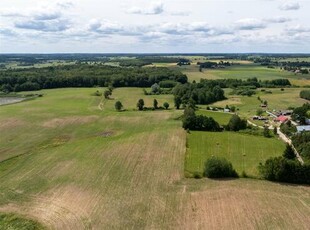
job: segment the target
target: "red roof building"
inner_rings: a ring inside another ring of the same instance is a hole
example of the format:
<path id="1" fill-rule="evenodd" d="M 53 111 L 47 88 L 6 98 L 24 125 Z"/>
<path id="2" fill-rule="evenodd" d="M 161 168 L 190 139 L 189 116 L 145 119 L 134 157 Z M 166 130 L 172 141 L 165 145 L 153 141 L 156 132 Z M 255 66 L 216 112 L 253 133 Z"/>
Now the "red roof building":
<path id="1" fill-rule="evenodd" d="M 287 121 L 288 121 L 289 118 L 286 116 L 281 115 L 281 116 L 278 117 L 274 120 L 282 123 L 283 123 Z"/>

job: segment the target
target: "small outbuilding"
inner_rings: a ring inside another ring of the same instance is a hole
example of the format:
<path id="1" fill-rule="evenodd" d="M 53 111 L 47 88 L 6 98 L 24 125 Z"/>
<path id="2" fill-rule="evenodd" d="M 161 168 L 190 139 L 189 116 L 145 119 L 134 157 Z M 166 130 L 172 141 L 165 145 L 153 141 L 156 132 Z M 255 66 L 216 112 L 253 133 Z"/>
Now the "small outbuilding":
<path id="1" fill-rule="evenodd" d="M 298 134 L 299 133 L 305 131 L 310 131 L 310 125 L 306 125 L 304 126 L 296 126 Z"/>

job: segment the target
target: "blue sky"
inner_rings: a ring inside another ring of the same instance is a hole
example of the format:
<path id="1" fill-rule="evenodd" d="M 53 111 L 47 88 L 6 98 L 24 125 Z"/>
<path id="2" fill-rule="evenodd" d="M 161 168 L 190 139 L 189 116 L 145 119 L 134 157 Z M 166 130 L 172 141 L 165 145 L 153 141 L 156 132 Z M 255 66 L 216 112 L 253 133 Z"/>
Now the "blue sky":
<path id="1" fill-rule="evenodd" d="M 58 0 L 54 1 L 42 0 L 0 0 L 0 53 L 60 53 L 64 52 L 135 53 L 145 52 L 154 53 L 175 52 L 179 53 L 202 52 L 212 53 L 219 52 L 287 52 L 310 53 L 310 1 L 304 0 L 172 0 L 153 1 L 129 0 L 116 1 L 94 0 Z"/>

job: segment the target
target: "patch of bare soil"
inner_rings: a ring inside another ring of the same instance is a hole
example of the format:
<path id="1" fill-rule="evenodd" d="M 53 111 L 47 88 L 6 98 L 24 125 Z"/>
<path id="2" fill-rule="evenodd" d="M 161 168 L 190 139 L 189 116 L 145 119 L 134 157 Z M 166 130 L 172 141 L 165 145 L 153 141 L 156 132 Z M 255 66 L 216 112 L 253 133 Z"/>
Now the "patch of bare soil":
<path id="1" fill-rule="evenodd" d="M 105 131 L 97 134 L 99 135 L 97 136 L 108 137 L 113 136 L 115 132 L 111 131 Z"/>
<path id="2" fill-rule="evenodd" d="M 13 118 L 7 118 L 9 119 L 0 120 L 0 129 L 9 129 L 24 125 L 25 123 L 25 122 L 19 119 Z"/>
<path id="3" fill-rule="evenodd" d="M 298 197 L 294 199 L 278 192 L 274 193 L 264 190 L 245 189 L 236 187 L 219 188 L 196 192 L 190 192 L 185 195 L 186 205 L 183 217 L 183 229 L 308 229 L 309 225 L 309 217 L 307 213 L 302 213 L 299 209 L 299 205 Z"/>
<path id="4" fill-rule="evenodd" d="M 95 207 L 97 202 L 98 196 L 88 191 L 82 189 L 76 186 L 67 186 L 65 187 L 57 188 L 47 192 L 47 193 L 33 197 L 31 201 L 21 205 L 12 203 L 8 205 L 0 207 L 0 211 L 4 212 L 17 213 L 30 217 L 33 219 L 37 220 L 49 229 L 76 230 L 83 229 L 92 229 L 92 222 L 90 218 L 91 214 Z"/>
<path id="5" fill-rule="evenodd" d="M 44 127 L 52 128 L 69 125 L 83 124 L 88 123 L 94 121 L 98 119 L 98 116 L 92 115 L 90 116 L 73 116 L 61 118 L 55 118 L 45 122 L 43 124 Z"/>

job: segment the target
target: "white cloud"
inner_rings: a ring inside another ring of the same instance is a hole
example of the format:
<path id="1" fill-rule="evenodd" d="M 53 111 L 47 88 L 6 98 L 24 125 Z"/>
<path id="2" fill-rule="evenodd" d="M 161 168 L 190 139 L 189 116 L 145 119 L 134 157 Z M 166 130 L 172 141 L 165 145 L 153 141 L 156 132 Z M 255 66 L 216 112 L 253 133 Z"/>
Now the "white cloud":
<path id="1" fill-rule="evenodd" d="M 175 16 L 189 16 L 190 14 L 190 12 L 188 11 L 174 11 L 170 12 L 170 15 Z"/>
<path id="2" fill-rule="evenodd" d="M 266 27 L 266 24 L 261 20 L 253 18 L 244 18 L 246 19 L 241 19 L 235 22 L 235 25 L 237 29 L 242 30 L 253 30 L 262 29 Z"/>
<path id="3" fill-rule="evenodd" d="M 279 9 L 282 10 L 286 11 L 293 10 L 297 10 L 301 7 L 300 6 L 298 2 L 284 2 L 283 4 L 279 6 Z"/>
<path id="4" fill-rule="evenodd" d="M 227 8 L 223 10 L 215 0 L 202 1 L 198 4 L 193 4 L 190 0 L 178 1 L 162 0 L 158 2 L 149 2 L 141 0 L 127 1 L 136 3 L 133 8 L 128 7 L 123 11 L 124 3 L 115 1 L 105 6 L 104 1 L 96 0 L 83 1 L 75 0 L 73 5 L 71 1 L 53 1 L 31 0 L 32 4 L 21 3 L 11 4 L 11 0 L 1 0 L 1 6 L 0 13 L 1 17 L 0 33 L 1 37 L 5 37 L 6 45 L 0 48 L 0 52 L 4 50 L 12 51 L 17 50 L 15 41 L 21 41 L 19 47 L 24 47 L 26 51 L 31 51 L 31 47 L 25 45 L 35 43 L 42 46 L 37 49 L 47 53 L 46 47 L 53 47 L 52 51 L 62 52 L 64 44 L 68 45 L 66 52 L 76 52 L 80 50 L 92 52 L 104 52 L 111 51 L 116 52 L 137 51 L 149 52 L 151 48 L 156 52 L 174 51 L 181 52 L 193 51 L 204 52 L 211 48 L 210 51 L 219 51 L 211 46 L 219 47 L 222 52 L 225 47 L 242 52 L 242 47 L 248 45 L 258 50 L 268 46 L 272 48 L 271 44 L 285 44 L 281 46 L 283 50 L 291 43 L 304 52 L 309 52 L 310 46 L 310 30 L 307 23 L 310 2 L 303 1 L 303 10 L 298 11 L 298 15 L 288 11 L 283 11 L 278 15 L 279 2 L 285 3 L 280 7 L 287 10 L 296 7 L 294 1 L 275 0 L 262 4 L 262 0 L 253 0 L 251 4 L 246 1 L 242 3 L 227 1 Z M 243 15 L 239 20 L 235 21 L 238 15 Z M 146 42 L 150 42 L 148 46 L 144 46 Z M 293 22 L 300 25 L 292 26 Z M 304 43 L 303 47 L 297 44 Z"/>
<path id="5" fill-rule="evenodd" d="M 88 27 L 89 30 L 93 32 L 103 33 L 110 34 L 111 34 L 123 31 L 124 30 L 123 26 L 118 23 L 105 20 L 92 19 L 89 24 Z"/>
<path id="6" fill-rule="evenodd" d="M 274 17 L 265 19 L 264 21 L 270 23 L 284 23 L 292 21 L 292 19 L 288 17 L 278 16 L 279 17 Z"/>
<path id="7" fill-rule="evenodd" d="M 293 26 L 285 28 L 286 33 L 290 35 L 305 33 L 310 33 L 310 27 L 306 27 L 299 25 L 295 25 L 297 26 Z"/>
<path id="8" fill-rule="evenodd" d="M 71 26 L 70 25 L 69 21 L 65 20 L 24 20 L 22 21 L 18 21 L 14 24 L 16 28 L 23 29 L 35 30 L 40 31 L 49 32 L 53 32 L 62 31 L 67 29 Z"/>
<path id="9" fill-rule="evenodd" d="M 135 6 L 128 9 L 127 12 L 127 13 L 132 14 L 138 14 L 149 15 L 153 15 L 162 14 L 164 11 L 164 6 L 162 2 L 152 2 L 150 6 L 146 7 L 139 7 Z"/>

